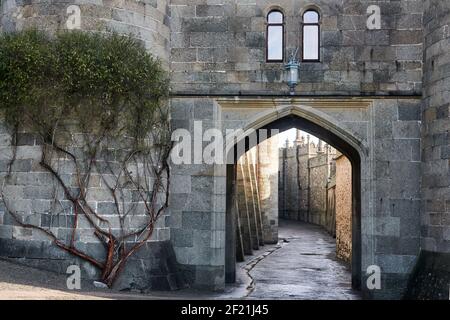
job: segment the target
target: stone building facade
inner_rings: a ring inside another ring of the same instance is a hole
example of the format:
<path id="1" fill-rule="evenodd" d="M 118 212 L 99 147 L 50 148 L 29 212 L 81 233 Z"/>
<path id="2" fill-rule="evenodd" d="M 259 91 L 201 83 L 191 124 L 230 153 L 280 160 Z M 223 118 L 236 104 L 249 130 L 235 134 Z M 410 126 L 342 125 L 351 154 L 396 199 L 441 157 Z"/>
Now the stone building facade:
<path id="1" fill-rule="evenodd" d="M 366 298 L 401 298 L 408 292 L 414 297 L 420 296 L 417 291 L 408 290 L 408 282 L 425 289 L 428 297 L 439 298 L 448 293 L 449 221 L 450 183 L 448 141 L 449 117 L 448 72 L 450 3 L 443 0 L 325 0 L 281 0 L 277 1 L 199 0 L 88 0 L 60 1 L 2 0 L 0 19 L 1 31 L 8 31 L 34 26 L 53 32 L 65 28 L 72 13 L 67 7 L 74 5 L 80 9 L 81 30 L 116 31 L 139 38 L 150 51 L 163 60 L 171 75 L 171 114 L 174 129 L 184 129 L 192 133 L 200 120 L 203 130 L 214 127 L 222 130 L 243 129 L 245 137 L 249 129 L 274 128 L 283 130 L 295 127 L 311 133 L 341 151 L 352 162 L 352 258 L 353 286 L 361 289 Z M 226 280 L 232 279 L 236 245 L 236 224 L 232 198 L 237 179 L 237 164 L 200 164 L 173 165 L 170 209 L 161 227 L 161 240 L 168 240 L 185 281 L 194 287 L 223 290 Z M 301 62 L 299 83 L 292 95 L 283 78 L 284 63 L 267 63 L 266 58 L 266 15 L 275 8 L 284 14 L 285 58 L 301 45 L 303 12 L 311 8 L 320 13 L 320 58 L 318 62 Z M 42 240 L 27 238 L 27 246 L 18 245 L 13 254 L 26 257 L 37 253 L 45 259 L 54 248 L 42 246 Z M 0 243 L 14 243 L 16 236 L 28 237 L 27 231 L 14 231 L 2 207 Z M 13 171 L 27 173 L 33 170 L 33 146 L 31 142 L 24 145 L 22 158 Z M 381 267 L 381 290 L 369 290 L 366 284 L 368 266 Z M 372 29 L 367 23 L 374 5 L 380 8 L 381 26 Z M 39 188 L 28 195 L 35 204 L 46 196 L 38 191 L 48 182 L 38 181 Z M 26 200 L 25 186 L 17 186 L 15 196 Z M 435 289 L 426 289 L 425 283 L 429 274 L 435 279 Z M 259 182 L 269 185 L 270 167 L 267 172 L 259 177 Z M 33 205 L 23 209 L 32 214 L 37 207 Z M 8 139 L 2 139 L 3 147 L 8 145 Z M 272 213 L 277 209 L 271 207 L 266 210 Z M 277 153 L 271 159 L 277 161 Z"/>
<path id="2" fill-rule="evenodd" d="M 297 139 L 291 147 L 288 143 L 285 147 L 280 149 L 280 156 L 279 161 L 280 165 L 279 178 L 279 211 L 280 217 L 307 222 L 324 226 L 331 232 L 328 222 L 330 220 L 327 215 L 327 191 L 332 178 L 332 172 L 334 165 L 334 158 L 336 155 L 336 150 L 320 141 L 315 143 L 311 141 L 309 135 L 308 138 Z"/>

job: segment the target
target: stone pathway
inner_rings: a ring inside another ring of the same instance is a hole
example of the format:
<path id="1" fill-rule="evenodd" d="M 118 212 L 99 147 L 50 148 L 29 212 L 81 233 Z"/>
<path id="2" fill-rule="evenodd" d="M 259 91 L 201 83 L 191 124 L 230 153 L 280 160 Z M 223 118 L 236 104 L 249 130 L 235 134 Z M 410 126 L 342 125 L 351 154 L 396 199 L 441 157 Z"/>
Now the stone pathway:
<path id="1" fill-rule="evenodd" d="M 226 291 L 221 293 L 203 292 L 190 289 L 168 292 L 155 292 L 148 294 L 120 292 L 112 290 L 95 288 L 91 282 L 83 282 L 81 291 L 69 291 L 66 286 L 66 275 L 61 275 L 15 264 L 0 259 L 0 300 L 7 299 L 56 299 L 60 300 L 99 299 L 194 299 L 199 300 L 224 299 L 359 299 L 359 295 L 350 289 L 350 272 L 344 265 L 335 259 L 335 247 L 334 240 L 324 231 L 319 227 L 293 222 L 280 222 L 280 238 L 285 238 L 288 242 L 280 241 L 279 245 L 264 246 L 262 250 L 256 252 L 251 260 L 239 264 L 237 268 L 238 280 L 236 284 L 227 286 Z"/>
<path id="2" fill-rule="evenodd" d="M 253 282 L 249 289 L 248 299 L 294 299 L 317 300 L 347 300 L 360 299 L 359 294 L 351 289 L 351 274 L 348 268 L 335 258 L 335 240 L 326 233 L 321 227 L 289 221 L 280 221 L 280 239 L 286 238 L 286 242 L 280 241 L 280 246 L 261 260 L 256 259 L 247 264 L 247 269 L 251 269 L 248 273 Z"/>

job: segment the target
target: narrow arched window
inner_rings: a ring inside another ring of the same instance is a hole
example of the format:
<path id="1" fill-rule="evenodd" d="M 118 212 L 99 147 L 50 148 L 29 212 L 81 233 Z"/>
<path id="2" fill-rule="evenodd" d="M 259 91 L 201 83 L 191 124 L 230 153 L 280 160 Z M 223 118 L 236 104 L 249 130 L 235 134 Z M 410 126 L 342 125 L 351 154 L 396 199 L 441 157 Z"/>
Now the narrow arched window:
<path id="1" fill-rule="evenodd" d="M 284 18 L 283 13 L 277 10 L 273 10 L 268 14 L 267 19 L 267 45 L 266 43 L 267 51 L 267 62 L 284 62 Z"/>
<path id="2" fill-rule="evenodd" d="M 320 17 L 319 13 L 315 10 L 307 10 L 303 15 L 303 33 L 302 31 L 303 39 L 303 49 L 302 51 L 303 61 L 320 61 Z"/>

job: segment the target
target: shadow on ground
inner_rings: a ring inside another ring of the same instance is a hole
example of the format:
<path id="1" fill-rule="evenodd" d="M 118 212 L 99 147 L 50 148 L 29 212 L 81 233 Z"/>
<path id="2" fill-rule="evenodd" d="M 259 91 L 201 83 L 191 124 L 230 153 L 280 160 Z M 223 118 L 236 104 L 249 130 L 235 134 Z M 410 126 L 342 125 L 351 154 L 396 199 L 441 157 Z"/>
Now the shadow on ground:
<path id="1" fill-rule="evenodd" d="M 350 288 L 351 275 L 349 269 L 342 263 L 335 258 L 335 241 L 320 227 L 296 222 L 280 221 L 280 243 L 276 245 L 266 246 L 243 263 L 238 264 L 237 283 L 226 287 L 224 292 L 213 293 L 187 289 L 169 292 L 155 292 L 144 294 L 136 292 L 128 292 L 106 289 L 96 288 L 91 281 L 82 281 L 80 290 L 67 290 L 67 276 L 20 265 L 0 258 L 0 299 L 40 299 L 74 300 L 119 299 L 150 300 L 154 299 L 175 300 L 251 299 L 329 300 L 341 300 L 360 299 L 359 294 Z"/>

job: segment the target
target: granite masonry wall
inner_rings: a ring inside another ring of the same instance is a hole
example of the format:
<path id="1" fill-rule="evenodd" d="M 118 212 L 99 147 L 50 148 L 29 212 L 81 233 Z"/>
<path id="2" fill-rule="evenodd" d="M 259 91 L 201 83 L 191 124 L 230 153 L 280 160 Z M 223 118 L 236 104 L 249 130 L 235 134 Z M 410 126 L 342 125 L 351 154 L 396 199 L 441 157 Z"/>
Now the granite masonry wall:
<path id="1" fill-rule="evenodd" d="M 0 182 L 1 186 L 0 209 L 0 256 L 16 262 L 62 273 L 66 272 L 67 266 L 80 265 L 83 279 L 100 279 L 100 270 L 83 260 L 79 259 L 56 247 L 51 238 L 40 230 L 21 227 L 15 220 L 10 212 L 20 217 L 22 223 L 29 224 L 49 230 L 61 241 L 66 244 L 70 243 L 74 226 L 76 220 L 77 230 L 74 236 L 76 248 L 99 261 L 105 261 L 107 252 L 103 243 L 99 241 L 86 217 L 80 214 L 76 219 L 73 205 L 66 197 L 56 178 L 40 164 L 42 153 L 42 146 L 38 137 L 26 132 L 19 132 L 15 158 L 9 173 L 9 166 L 14 156 L 11 144 L 11 133 L 6 124 L 0 123 Z M 179 275 L 174 251 L 170 242 L 170 229 L 165 226 L 168 215 L 159 218 L 150 241 L 128 261 L 126 270 L 115 283 L 117 289 L 158 290 L 171 290 L 183 287 L 183 278 Z M 117 235 L 121 227 L 113 198 L 105 182 L 113 177 L 100 160 L 98 169 L 93 171 L 86 194 L 86 198 L 90 206 L 101 217 L 109 221 L 113 233 Z M 137 231 L 148 219 L 143 208 L 143 204 L 134 194 L 133 187 L 124 187 L 121 193 L 121 200 L 126 208 L 130 208 L 129 214 L 124 223 L 128 232 Z M 70 159 L 62 157 L 52 157 L 52 166 L 70 190 L 75 193 L 79 186 L 77 182 L 78 175 L 76 167 Z M 119 167 L 120 158 L 114 159 L 114 151 L 108 161 L 110 168 Z M 75 143 L 70 149 L 77 155 L 81 152 Z M 79 134 L 74 133 L 75 140 L 81 139 Z M 130 238 L 129 246 L 135 240 Z"/>
<path id="2" fill-rule="evenodd" d="M 408 298 L 423 299 L 440 299 L 447 300 L 450 295 L 450 168 L 450 33 L 450 3 L 445 1 L 426 0 L 424 4 L 424 87 L 423 91 L 422 160 L 423 175 L 421 192 L 422 200 L 421 233 L 421 255 L 410 283 L 408 294 Z"/>
<path id="3" fill-rule="evenodd" d="M 350 161 L 344 155 L 339 155 L 336 160 L 335 179 L 335 206 L 336 242 L 336 253 L 338 258 L 350 264 L 352 257 L 352 177 L 352 170 Z"/>
<path id="4" fill-rule="evenodd" d="M 69 26 L 75 11 L 68 7 L 73 6 L 79 7 L 80 19 L 80 29 L 85 31 L 104 32 L 116 32 L 121 34 L 130 35 L 141 41 L 147 49 L 162 60 L 167 68 L 170 54 L 170 33 L 169 4 L 167 0 L 145 0 L 141 1 L 131 0 L 80 0 L 68 1 L 64 0 L 50 1 L 26 0 L 6 0 L 1 3 L 0 22 L 0 30 L 5 32 L 33 27 L 53 32 L 67 29 L 68 20 Z"/>
<path id="5" fill-rule="evenodd" d="M 172 83 L 175 92 L 191 94 L 234 94 L 285 95 L 289 92 L 284 82 L 282 63 L 266 63 L 265 43 L 266 16 L 271 9 L 280 9 L 285 15 L 285 56 L 289 56 L 297 47 L 301 47 L 301 14 L 306 8 L 316 7 L 321 15 L 321 63 L 302 63 L 300 69 L 300 84 L 296 89 L 296 93 L 308 95 L 408 95 L 421 93 L 422 69 L 422 16 L 423 0 L 394 1 L 340 0 L 301 0 L 257 1 L 219 0 L 212 2 L 204 0 L 174 0 L 170 2 L 171 25 L 171 57 Z M 381 8 L 382 25 L 380 30 L 367 30 L 367 7 L 374 4 Z"/>
<path id="6" fill-rule="evenodd" d="M 167 0 L 136 1 L 132 0 L 116 1 L 91 0 L 61 1 L 7 0 L 1 2 L 0 19 L 0 32 L 7 32 L 35 27 L 52 33 L 66 30 L 72 20 L 71 16 L 75 13 L 73 6 L 80 10 L 80 29 L 84 31 L 103 32 L 117 32 L 135 37 L 168 68 L 170 49 L 169 9 Z M 12 167 L 11 176 L 4 190 L 7 200 L 13 210 L 24 216 L 25 221 L 45 228 L 51 228 L 58 238 L 65 239 L 70 236 L 74 215 L 62 193 L 55 187 L 58 183 L 39 165 L 40 153 L 40 143 L 31 135 L 24 133 L 20 135 L 16 161 Z M 74 264 L 81 265 L 82 277 L 90 279 L 99 279 L 98 271 L 89 264 L 74 258 L 58 249 L 51 243 L 50 239 L 39 231 L 21 228 L 13 220 L 4 206 L 0 205 L 0 255 L 19 262 L 54 271 L 65 273 L 68 265 Z M 183 279 L 178 276 L 177 262 L 170 238 L 170 229 L 165 226 L 168 215 L 160 220 L 151 241 L 134 257 L 128 262 L 126 270 L 116 284 L 118 288 L 151 289 L 176 289 L 183 285 Z M 104 249 L 95 236 L 86 221 L 80 221 L 80 231 L 76 237 L 77 247 L 101 260 L 104 258 Z M 112 212 L 113 202 L 98 175 L 92 178 L 92 188 L 89 192 L 93 207 L 102 213 Z M 3 183 L 12 154 L 10 130 L 0 122 L 0 182 Z M 60 169 L 65 179 L 73 179 L 74 172 L 72 166 L 64 164 Z M 139 223 L 139 216 L 134 223 Z"/>
<path id="7" fill-rule="evenodd" d="M 336 151 L 326 144 L 324 147 L 323 142 L 306 142 L 311 138 L 304 139 L 295 141 L 293 146 L 288 146 L 281 148 L 279 154 L 280 170 L 279 175 L 280 179 L 279 184 L 280 199 L 279 203 L 280 217 L 290 219 L 302 221 L 327 227 L 329 220 L 327 213 L 327 190 L 331 173 L 331 168 Z"/>
<path id="8" fill-rule="evenodd" d="M 447 161 L 448 107 L 447 80 L 448 1 L 414 0 L 397 1 L 335 0 L 280 0 L 275 4 L 269 1 L 206 0 L 92 1 L 88 3 L 76 0 L 82 11 L 81 29 L 102 31 L 105 26 L 123 33 L 133 33 L 170 68 L 172 83 L 171 109 L 174 129 L 184 129 L 194 135 L 196 121 L 201 121 L 204 129 L 215 127 L 224 132 L 228 129 L 260 128 L 288 117 L 306 119 L 320 128 L 321 139 L 332 144 L 331 138 L 337 137 L 360 156 L 361 207 L 358 212 L 361 222 L 358 242 L 352 245 L 361 247 L 360 264 L 354 276 L 360 280 L 364 296 L 368 298 L 402 298 L 421 247 L 432 253 L 448 253 L 445 214 L 448 210 L 448 170 Z M 170 213 L 164 223 L 178 262 L 188 283 L 195 287 L 222 290 L 225 285 L 227 170 L 224 164 L 194 164 L 173 166 Z M 316 5 L 321 14 L 321 61 L 317 63 L 301 63 L 300 83 L 296 88 L 296 95 L 290 96 L 282 75 L 283 63 L 269 64 L 265 62 L 265 17 L 270 8 L 278 8 L 285 12 L 286 54 L 299 45 L 301 11 Z M 67 16 L 67 3 L 58 2 L 9 0 L 2 2 L 1 31 L 15 30 L 33 24 L 51 31 L 63 26 Z M 365 284 L 367 267 L 378 264 L 382 271 L 382 290 L 368 290 Z M 380 5 L 382 23 L 380 30 L 369 30 L 366 26 L 368 5 Z M 32 161 L 18 162 L 15 172 L 33 173 Z M 9 224 L 4 214 L 0 220 L 3 226 Z M 31 201 L 38 201 L 42 195 L 36 193 Z M 12 239 L 6 230 L 1 237 Z M 15 232 L 20 236 L 27 237 L 27 232 Z M 425 66 L 424 89 L 421 82 Z M 424 214 L 420 217 L 422 197 Z M 427 10 L 422 23 L 424 5 Z M 48 183 L 38 182 L 40 188 Z M 31 144 L 23 150 L 32 150 Z M 421 113 L 423 92 L 424 105 Z M 424 46 L 426 53 L 423 65 Z"/>
<path id="9" fill-rule="evenodd" d="M 274 136 L 266 140 L 258 145 L 258 178 L 261 210 L 261 214 L 263 219 L 263 231 L 264 243 L 273 244 L 278 242 L 278 218 L 279 214 L 278 207 L 279 202 L 278 183 L 279 168 L 278 153 L 278 136 Z"/>
<path id="10" fill-rule="evenodd" d="M 258 250 L 269 242 L 278 242 L 278 239 L 273 239 L 270 232 L 268 240 L 265 230 L 270 230 L 270 218 L 264 217 L 264 213 L 261 209 L 261 198 L 259 192 L 261 184 L 257 172 L 260 167 L 258 154 L 259 154 L 258 146 L 256 146 L 241 157 L 238 163 L 237 173 L 238 187 L 237 185 L 238 203 L 238 213 L 239 217 L 236 217 L 240 224 L 237 229 L 239 233 L 237 237 L 242 239 L 242 243 L 235 243 L 243 247 L 237 248 L 237 252 L 242 252 L 246 255 L 252 255 L 254 250 Z M 243 255 L 238 254 L 238 257 Z"/>
<path id="11" fill-rule="evenodd" d="M 266 124 L 269 118 L 275 120 L 290 113 L 300 116 L 312 115 L 315 123 L 329 130 L 358 141 L 361 164 L 362 206 L 361 211 L 362 283 L 365 296 L 373 298 L 400 297 L 404 294 L 408 277 L 416 261 L 420 244 L 420 189 L 421 171 L 420 96 L 422 92 L 422 66 L 423 58 L 422 23 L 423 1 L 365 1 L 361 0 L 327 1 L 279 1 L 275 4 L 269 1 L 228 1 L 174 0 L 170 4 L 171 26 L 171 60 L 172 83 L 177 124 L 188 118 L 211 120 L 223 131 L 238 128 L 257 128 Z M 321 63 L 301 63 L 299 84 L 296 88 L 297 97 L 290 96 L 282 74 L 283 63 L 265 63 L 265 16 L 272 7 L 285 11 L 286 56 L 299 46 L 301 12 L 315 4 L 321 14 Z M 192 282 L 214 284 L 223 281 L 221 266 L 211 266 L 213 258 L 198 262 L 184 260 L 191 270 L 200 270 L 208 272 L 191 271 L 200 278 Z M 382 268 L 382 290 L 371 291 L 364 289 L 367 269 L 372 264 Z M 366 26 L 368 7 L 374 4 L 381 6 L 381 30 L 369 30 Z M 201 172 L 221 172 L 214 182 L 224 178 L 224 170 L 210 165 Z M 214 241 L 207 254 L 216 257 L 218 247 L 226 246 Z M 211 222 L 217 218 L 219 206 L 211 203 Z M 200 247 L 190 256 L 206 255 L 205 247 Z M 352 101 L 342 99 L 336 102 L 335 96 L 350 96 Z M 192 130 L 192 120 L 187 120 L 184 128 Z M 196 165 L 192 167 L 192 179 L 197 179 Z M 199 109 L 198 100 L 206 101 Z M 188 199 L 197 199 L 197 195 L 191 194 Z M 211 224 L 211 230 L 216 230 L 217 224 Z M 209 189 L 214 189 L 216 185 L 211 182 Z"/>

